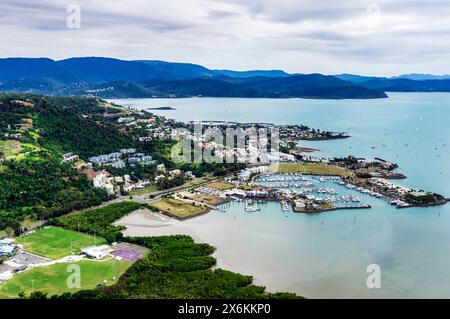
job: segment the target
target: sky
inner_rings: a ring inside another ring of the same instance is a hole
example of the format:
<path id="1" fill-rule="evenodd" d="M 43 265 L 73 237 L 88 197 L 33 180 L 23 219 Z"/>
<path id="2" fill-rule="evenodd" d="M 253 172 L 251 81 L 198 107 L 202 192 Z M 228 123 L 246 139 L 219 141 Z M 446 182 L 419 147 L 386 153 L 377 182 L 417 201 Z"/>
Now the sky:
<path id="1" fill-rule="evenodd" d="M 377 2 L 362 0 L 152 0 L 0 0 L 0 57 L 48 57 L 56 60 L 78 56 L 103 56 L 129 60 L 142 59 L 197 63 L 213 69 L 247 70 L 252 69 L 281 69 L 293 73 L 321 73 L 328 74 L 351 73 L 366 75 L 389 76 L 410 73 L 422 73 L 445 74 L 450 73 L 450 4 L 448 0 L 381 0 Z"/>

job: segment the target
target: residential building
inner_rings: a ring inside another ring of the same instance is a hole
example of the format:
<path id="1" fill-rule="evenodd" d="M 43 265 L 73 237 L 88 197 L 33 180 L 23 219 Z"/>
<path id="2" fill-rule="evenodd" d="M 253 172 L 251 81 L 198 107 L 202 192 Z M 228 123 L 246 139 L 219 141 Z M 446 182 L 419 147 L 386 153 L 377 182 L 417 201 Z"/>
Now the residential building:
<path id="1" fill-rule="evenodd" d="M 102 188 L 106 190 L 110 195 L 114 193 L 114 188 L 110 181 L 105 173 L 99 173 L 93 180 L 93 184 L 95 188 Z"/>
<path id="2" fill-rule="evenodd" d="M 158 164 L 156 168 L 157 172 L 165 173 L 166 171 L 165 165 L 164 164 L 160 164 L 159 166 Z"/>
<path id="3" fill-rule="evenodd" d="M 180 171 L 182 170 L 176 169 L 169 172 L 169 174 L 173 177 L 177 177 L 181 176 L 182 172 Z"/>
<path id="4" fill-rule="evenodd" d="M 118 119 L 118 123 L 129 123 L 135 121 L 135 118 L 133 117 L 122 117 Z"/>
<path id="5" fill-rule="evenodd" d="M 72 153 L 65 153 L 67 154 L 63 154 L 63 161 L 64 163 L 68 163 L 75 162 L 79 160 L 79 156 Z"/>
<path id="6" fill-rule="evenodd" d="M 124 161 L 120 160 L 120 161 L 115 162 L 111 164 L 112 167 L 117 168 L 122 168 L 126 167 L 126 163 Z"/>
<path id="7" fill-rule="evenodd" d="M 136 157 L 132 157 L 128 158 L 128 163 L 133 164 L 139 163 L 141 160 L 140 158 Z"/>
<path id="8" fill-rule="evenodd" d="M 132 154 L 136 152 L 136 149 L 132 148 L 127 148 L 129 149 L 121 149 L 120 152 L 122 154 Z"/>

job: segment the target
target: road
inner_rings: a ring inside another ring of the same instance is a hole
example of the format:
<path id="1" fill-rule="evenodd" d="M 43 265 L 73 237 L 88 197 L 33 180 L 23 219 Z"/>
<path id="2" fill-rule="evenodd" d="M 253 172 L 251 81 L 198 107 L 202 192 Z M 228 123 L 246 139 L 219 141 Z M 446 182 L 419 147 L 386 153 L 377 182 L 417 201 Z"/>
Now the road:
<path id="1" fill-rule="evenodd" d="M 115 199 L 108 201 L 104 202 L 100 205 L 87 208 L 80 211 L 74 211 L 77 212 L 81 212 L 98 208 L 104 207 L 108 205 L 125 201 L 134 201 L 140 203 L 150 203 L 158 201 L 161 195 L 169 194 L 175 192 L 183 190 L 197 184 L 200 186 L 201 184 L 206 183 L 212 182 L 218 179 L 218 178 L 213 179 L 209 180 L 203 177 L 191 181 L 180 186 L 174 187 L 169 189 L 152 192 L 140 195 L 132 195 L 134 196 L 126 195 L 122 195 Z"/>
<path id="2" fill-rule="evenodd" d="M 145 203 L 149 201 L 149 197 L 153 197 L 150 199 L 154 199 L 159 197 L 162 195 L 168 194 L 186 189 L 194 185 L 200 185 L 204 183 L 213 181 L 215 180 L 206 180 L 208 179 L 201 177 L 203 178 L 198 178 L 182 185 L 180 186 L 174 187 L 169 189 L 152 192 L 140 195 L 133 195 L 131 200 L 135 201 Z M 130 200 L 130 195 L 124 195 L 126 196 L 121 196 L 117 199 L 120 201 Z"/>

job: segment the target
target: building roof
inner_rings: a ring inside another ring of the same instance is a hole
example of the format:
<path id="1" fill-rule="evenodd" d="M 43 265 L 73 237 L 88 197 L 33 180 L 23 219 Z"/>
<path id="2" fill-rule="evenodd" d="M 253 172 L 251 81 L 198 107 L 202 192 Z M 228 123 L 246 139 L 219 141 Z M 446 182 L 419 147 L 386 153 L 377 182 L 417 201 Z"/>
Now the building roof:
<path id="1" fill-rule="evenodd" d="M 81 252 L 89 256 L 96 257 L 100 257 L 106 254 L 111 250 L 109 246 L 107 245 L 102 245 L 100 246 L 92 246 L 81 249 Z"/>
<path id="2" fill-rule="evenodd" d="M 11 246 L 0 246 L 0 255 L 3 254 L 11 254 L 15 251 L 15 247 Z"/>
<path id="3" fill-rule="evenodd" d="M 15 242 L 15 240 L 11 238 L 4 238 L 0 240 L 0 245 L 9 245 Z"/>

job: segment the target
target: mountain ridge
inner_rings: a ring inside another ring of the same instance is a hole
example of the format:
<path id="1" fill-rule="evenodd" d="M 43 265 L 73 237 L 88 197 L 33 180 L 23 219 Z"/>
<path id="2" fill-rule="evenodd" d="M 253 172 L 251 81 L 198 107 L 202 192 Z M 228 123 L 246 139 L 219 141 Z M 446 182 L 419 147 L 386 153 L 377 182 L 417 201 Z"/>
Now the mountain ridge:
<path id="1" fill-rule="evenodd" d="M 229 97 L 305 98 L 356 99 L 384 98 L 388 96 L 381 89 L 370 87 L 328 75 L 316 74 L 290 74 L 280 70 L 257 70 L 241 71 L 210 69 L 200 65 L 191 63 L 169 62 L 157 60 L 125 60 L 103 57 L 76 57 L 56 61 L 48 58 L 10 58 L 0 59 L 0 91 L 32 92 L 53 95 L 96 95 L 102 97 L 190 97 L 194 96 Z"/>

